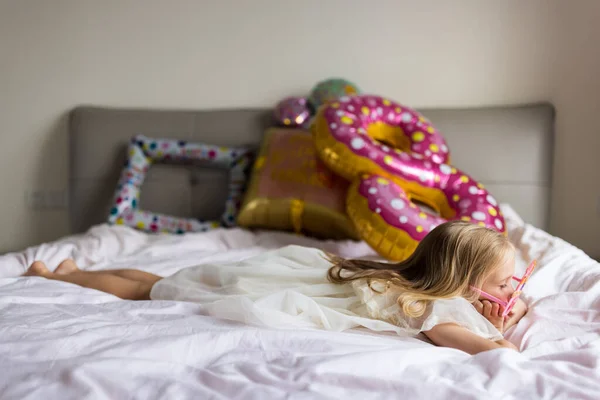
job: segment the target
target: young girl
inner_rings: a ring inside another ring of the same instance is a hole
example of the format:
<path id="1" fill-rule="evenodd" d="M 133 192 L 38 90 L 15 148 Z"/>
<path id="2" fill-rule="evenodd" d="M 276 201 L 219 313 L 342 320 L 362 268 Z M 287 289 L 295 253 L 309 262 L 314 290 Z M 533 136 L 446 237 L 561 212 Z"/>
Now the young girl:
<path id="1" fill-rule="evenodd" d="M 512 294 L 511 280 L 514 273 L 514 248 L 507 238 L 495 231 L 465 222 L 453 221 L 438 226 L 423 239 L 413 254 L 405 261 L 393 264 L 362 260 L 349 260 L 326 254 L 316 249 L 294 246 L 289 246 L 238 262 L 226 264 L 207 264 L 183 269 L 167 278 L 136 270 L 82 271 L 70 260 L 63 261 L 53 273 L 40 261 L 34 262 L 25 275 L 63 281 L 103 291 L 129 300 L 172 300 L 197 302 L 208 315 L 250 323 L 282 328 L 318 328 L 339 331 L 355 327 L 364 327 L 377 331 L 394 331 L 399 334 L 414 336 L 422 332 L 435 345 L 460 349 L 471 354 L 503 347 L 517 350 L 515 346 L 503 339 L 502 333 L 521 319 L 527 310 L 523 302 L 518 302 L 507 319 L 501 318 L 502 308 L 498 304 L 479 299 L 472 286 L 505 300 Z"/>

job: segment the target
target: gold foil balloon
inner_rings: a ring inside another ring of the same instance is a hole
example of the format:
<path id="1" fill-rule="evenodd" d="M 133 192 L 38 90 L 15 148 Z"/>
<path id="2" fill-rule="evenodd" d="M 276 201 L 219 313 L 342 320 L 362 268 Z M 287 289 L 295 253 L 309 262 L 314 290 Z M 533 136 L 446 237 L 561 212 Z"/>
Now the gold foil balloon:
<path id="1" fill-rule="evenodd" d="M 255 162 L 250 182 L 237 218 L 238 225 L 248 228 L 291 231 L 325 239 L 358 239 L 358 235 L 345 211 L 345 202 L 348 183 L 328 170 L 317 156 L 312 135 L 307 131 L 299 129 L 271 128 L 265 134 L 260 152 Z"/>

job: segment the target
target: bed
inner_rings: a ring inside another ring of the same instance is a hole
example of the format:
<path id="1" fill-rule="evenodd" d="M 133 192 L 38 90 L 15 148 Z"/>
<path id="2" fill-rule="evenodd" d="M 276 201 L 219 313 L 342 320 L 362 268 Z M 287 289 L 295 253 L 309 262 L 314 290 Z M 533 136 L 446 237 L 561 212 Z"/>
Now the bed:
<path id="1" fill-rule="evenodd" d="M 600 391 L 600 265 L 576 247 L 548 233 L 553 143 L 554 110 L 548 103 L 515 106 L 421 110 L 445 134 L 453 154 L 454 164 L 479 179 L 500 200 L 510 238 L 518 250 L 518 274 L 535 257 L 541 264 L 526 287 L 530 312 L 506 336 L 523 351 L 498 350 L 471 356 L 457 350 L 437 348 L 418 338 L 405 338 L 358 329 L 341 332 L 314 330 L 281 330 L 246 325 L 202 315 L 195 304 L 165 301 L 129 302 L 107 294 L 60 282 L 19 276 L 33 260 L 44 260 L 51 268 L 70 256 L 84 269 L 137 268 L 165 276 L 187 267 L 208 261 L 237 260 L 290 244 L 316 247 L 348 257 L 377 257 L 365 243 L 346 240 L 320 240 L 285 232 L 233 228 L 181 235 L 155 235 L 105 222 L 130 137 L 135 134 L 210 142 L 223 146 L 258 146 L 271 117 L 268 109 L 198 111 L 127 109 L 81 106 L 70 112 L 70 215 L 73 235 L 0 257 L 0 359 L 4 368 L 0 378 L 1 399 L 163 399 L 233 398 L 256 399 L 295 398 L 444 398 L 599 399 Z M 227 184 L 223 171 L 163 166 L 152 167 L 145 183 L 141 201 L 145 209 L 187 217 L 216 218 L 221 213 Z"/>

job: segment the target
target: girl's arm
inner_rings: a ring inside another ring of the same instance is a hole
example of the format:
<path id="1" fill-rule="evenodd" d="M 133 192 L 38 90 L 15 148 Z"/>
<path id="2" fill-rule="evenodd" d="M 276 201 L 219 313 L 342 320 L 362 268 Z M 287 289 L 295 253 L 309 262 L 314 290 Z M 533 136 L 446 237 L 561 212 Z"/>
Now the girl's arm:
<path id="1" fill-rule="evenodd" d="M 505 340 L 494 341 L 480 337 L 467 329 L 456 324 L 449 323 L 437 325 L 430 330 L 423 333 L 435 344 L 439 346 L 459 349 L 473 355 L 485 351 L 501 348 L 508 348 L 518 351 L 518 348 L 511 343 Z"/>

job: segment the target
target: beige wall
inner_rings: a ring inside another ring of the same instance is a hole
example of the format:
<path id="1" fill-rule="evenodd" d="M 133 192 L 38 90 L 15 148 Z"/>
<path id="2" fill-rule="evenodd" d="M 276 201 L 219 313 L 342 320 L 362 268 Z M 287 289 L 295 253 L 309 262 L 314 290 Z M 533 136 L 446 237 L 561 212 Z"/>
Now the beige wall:
<path id="1" fill-rule="evenodd" d="M 0 0 L 0 198 L 0 253 L 67 235 L 67 213 L 63 210 L 42 212 L 29 210 L 24 197 L 28 190 L 66 190 L 68 169 L 65 112 L 82 103 L 102 105 L 205 108 L 247 106 L 270 106 L 287 94 L 305 94 L 316 81 L 329 76 L 348 76 L 369 92 L 382 93 L 413 106 L 459 106 L 553 100 L 558 105 L 559 123 L 553 231 L 591 252 L 597 248 L 600 226 L 594 203 L 600 194 L 600 160 L 584 160 L 600 148 L 593 118 L 600 103 L 600 91 L 595 89 L 600 61 L 595 35 L 600 33 L 591 11 L 599 12 L 595 0 L 571 2 L 543 0 L 467 0 L 377 1 L 377 7 L 366 7 L 363 0 L 210 0 L 147 0 L 133 1 L 111 0 Z M 574 181 L 577 177 L 592 183 L 587 187 Z M 578 3 L 577 10 L 565 3 Z M 578 26 L 581 18 L 588 25 Z"/>
<path id="2" fill-rule="evenodd" d="M 558 1 L 559 5 L 556 10 L 557 20 L 555 31 L 555 47 L 557 54 L 556 62 L 557 68 L 554 78 L 553 91 L 553 101 L 557 108 L 557 138 L 555 155 L 553 209 L 552 231 L 574 244 L 584 249 L 591 255 L 600 260 L 600 59 L 600 1 L 594 0 Z"/>

